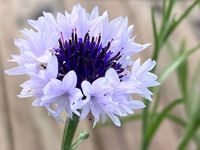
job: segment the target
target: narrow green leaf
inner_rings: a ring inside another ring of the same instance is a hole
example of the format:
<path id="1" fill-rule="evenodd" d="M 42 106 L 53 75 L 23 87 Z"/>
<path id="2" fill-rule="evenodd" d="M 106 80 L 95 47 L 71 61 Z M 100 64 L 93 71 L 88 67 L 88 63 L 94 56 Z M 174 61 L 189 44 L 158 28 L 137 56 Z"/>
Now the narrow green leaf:
<path id="1" fill-rule="evenodd" d="M 147 140 L 149 143 L 155 133 L 157 129 L 160 125 L 162 122 L 166 117 L 172 110 L 173 108 L 179 104 L 181 104 L 183 101 L 183 99 L 180 99 L 172 101 L 169 105 L 164 108 L 162 112 L 160 112 L 150 124 L 149 124 L 147 136 Z"/>
<path id="2" fill-rule="evenodd" d="M 158 50 L 159 45 L 157 44 L 159 44 L 158 37 L 157 27 L 155 19 L 155 11 L 152 6 L 151 12 L 151 16 L 153 29 L 154 41 L 155 50 Z"/>
<path id="3" fill-rule="evenodd" d="M 188 62 L 186 58 L 185 61 L 184 61 L 178 66 L 177 71 L 179 83 L 179 88 L 180 86 L 181 92 L 183 97 L 186 97 L 187 93 L 187 85 L 188 79 L 187 81 L 188 77 Z M 181 54 L 186 53 L 185 40 L 184 40 L 181 45 L 180 51 L 179 51 L 178 55 L 183 55 Z"/>
<path id="4" fill-rule="evenodd" d="M 184 53 L 183 53 L 176 59 L 166 68 L 164 72 L 159 75 L 159 79 L 158 79 L 160 83 L 163 83 L 166 78 L 175 70 L 186 60 L 189 56 L 195 52 L 200 48 L 200 44 L 198 45 L 192 49 Z M 160 88 L 156 87 L 153 89 L 154 97 L 155 97 L 154 101 L 154 105 L 152 110 L 153 112 L 153 114 L 155 114 L 157 110 L 158 105 L 160 101 L 159 94 L 159 89 Z"/>
<path id="5" fill-rule="evenodd" d="M 189 118 L 192 116 L 193 116 L 195 108 L 199 105 L 200 101 L 200 95 L 199 88 L 200 84 L 199 86 L 200 80 L 200 60 L 196 68 L 196 70 L 193 76 L 192 75 L 192 79 L 188 94 L 188 96 L 187 96 L 189 100 L 187 103 L 187 114 Z"/>
<path id="6" fill-rule="evenodd" d="M 170 24 L 170 28 L 169 28 L 164 36 L 163 41 L 166 41 L 171 34 L 176 28 L 189 14 L 193 9 L 194 7 L 200 3 L 200 0 L 196 0 L 185 10 L 187 11 L 183 11 L 185 12 L 176 20 L 178 21 L 173 21 L 171 25 Z"/>
<path id="7" fill-rule="evenodd" d="M 166 117 L 177 125 L 180 125 L 181 127 L 186 128 L 187 124 L 186 121 L 179 117 L 171 114 L 170 114 Z M 196 145 L 197 149 L 199 149 L 200 147 L 200 143 L 197 133 L 195 134 L 194 132 L 194 136 L 192 138 L 194 142 Z"/>
<path id="8" fill-rule="evenodd" d="M 184 135 L 183 135 L 181 140 L 178 146 L 178 149 L 176 150 L 184 150 L 187 146 L 187 145 L 191 139 L 195 134 L 197 130 L 200 126 L 200 119 L 199 115 L 200 111 L 200 106 L 199 104 L 197 109 L 196 109 L 195 113 L 192 117 L 192 118 L 189 122 L 189 123 L 186 128 Z"/>
<path id="9" fill-rule="evenodd" d="M 159 81 L 162 83 L 176 68 L 177 70 L 177 66 L 178 68 L 189 56 L 195 52 L 200 48 L 200 44 L 198 45 L 189 51 L 185 53 L 183 53 L 179 56 L 178 57 L 172 64 L 168 66 L 166 70 L 160 75 Z"/>
<path id="10" fill-rule="evenodd" d="M 161 82 L 162 82 L 176 69 L 177 69 L 178 66 L 185 60 L 186 56 L 187 55 L 183 54 L 177 58 L 172 64 L 168 66 L 166 70 L 160 75 L 159 80 Z"/>
<path id="11" fill-rule="evenodd" d="M 163 12 L 162 22 L 159 34 L 161 37 L 162 35 L 166 29 L 167 26 L 169 25 L 170 17 L 172 13 L 172 9 L 174 5 L 175 1 L 176 0 L 169 0 L 166 2 L 165 0 L 163 4 L 164 12 L 163 10 L 164 14 Z"/>
<path id="12" fill-rule="evenodd" d="M 169 114 L 168 113 L 167 118 L 173 122 L 177 125 L 179 125 L 184 128 L 187 124 L 186 121 L 179 117 L 171 114 Z"/>
<path id="13" fill-rule="evenodd" d="M 168 49 L 169 54 L 173 61 L 176 57 L 177 57 L 175 51 L 176 51 L 174 47 L 174 46 L 170 40 L 168 42 L 167 40 L 166 47 L 167 51 Z"/>

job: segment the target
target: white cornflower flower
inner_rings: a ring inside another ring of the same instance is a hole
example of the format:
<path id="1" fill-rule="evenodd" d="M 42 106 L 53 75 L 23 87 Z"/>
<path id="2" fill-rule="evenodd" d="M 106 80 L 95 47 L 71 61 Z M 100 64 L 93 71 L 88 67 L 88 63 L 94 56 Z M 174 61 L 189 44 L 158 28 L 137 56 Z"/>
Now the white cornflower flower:
<path id="1" fill-rule="evenodd" d="M 96 6 L 90 14 L 79 5 L 75 5 L 71 13 L 66 12 L 65 14 L 58 13 L 56 18 L 50 13 L 43 12 L 43 15 L 36 20 L 28 20 L 29 25 L 33 28 L 23 30 L 24 39 L 19 39 L 15 40 L 15 44 L 20 50 L 20 55 L 13 55 L 11 61 L 17 62 L 19 66 L 6 71 L 7 74 L 14 75 L 19 75 L 26 74 L 31 78 L 21 85 L 22 89 L 19 97 L 23 98 L 30 97 L 34 97 L 36 101 L 32 102 L 34 106 L 44 106 L 52 116 L 61 121 L 60 116 L 62 112 L 66 111 L 69 117 L 74 113 L 84 119 L 88 116 L 94 120 L 94 125 L 100 121 L 104 122 L 108 116 L 118 127 L 120 123 L 119 117 L 135 113 L 132 111 L 145 107 L 142 101 L 132 99 L 132 94 L 136 94 L 151 100 L 152 93 L 147 88 L 158 85 L 157 76 L 150 72 L 157 62 L 148 59 L 144 64 L 140 64 L 140 60 L 132 61 L 131 56 L 140 52 L 149 46 L 149 44 L 142 45 L 135 42 L 133 36 L 133 26 L 128 26 L 128 21 L 127 17 L 119 17 L 109 22 L 107 11 L 100 15 Z M 132 71 L 128 70 L 132 65 Z M 55 105 L 57 107 L 51 107 Z"/>

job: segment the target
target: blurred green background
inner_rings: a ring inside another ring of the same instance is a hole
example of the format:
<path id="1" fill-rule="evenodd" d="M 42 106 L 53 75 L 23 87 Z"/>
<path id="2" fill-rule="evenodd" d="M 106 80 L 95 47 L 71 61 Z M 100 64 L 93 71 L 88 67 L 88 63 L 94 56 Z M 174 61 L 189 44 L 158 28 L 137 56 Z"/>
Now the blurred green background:
<path id="1" fill-rule="evenodd" d="M 0 84 L 0 150 L 59 150 L 61 146 L 62 134 L 64 125 L 57 123 L 53 118 L 49 117 L 44 109 L 31 106 L 31 101 L 27 100 L 22 100 L 16 97 L 20 90 L 19 84 L 23 82 L 26 77 L 12 77 L 4 75 L 4 70 L 15 65 L 7 62 L 6 60 L 10 59 L 10 55 L 18 53 L 18 51 L 14 44 L 13 39 L 22 37 L 19 30 L 27 27 L 26 19 L 36 19 L 41 16 L 43 11 L 51 12 L 56 15 L 57 12 L 71 11 L 73 5 L 79 3 L 90 12 L 94 6 L 98 6 L 101 13 L 107 10 L 111 20 L 119 16 L 128 16 L 130 25 L 134 24 L 135 27 L 136 41 L 140 43 L 152 43 L 152 46 L 137 56 L 141 57 L 143 61 L 155 54 L 155 37 L 153 32 L 151 10 L 152 7 L 155 12 L 155 20 L 158 30 L 163 22 L 162 8 L 163 0 L 0 0 Z M 178 145 L 183 139 L 187 132 L 192 133 L 188 145 L 183 148 L 190 150 L 200 149 L 200 134 L 198 130 L 200 113 L 198 109 L 200 102 L 199 96 L 200 92 L 200 49 L 193 53 L 188 57 L 188 51 L 191 50 L 200 43 L 200 7 L 196 6 L 189 14 L 177 27 L 165 42 L 164 42 L 157 61 L 157 65 L 156 74 L 162 77 L 160 80 L 164 79 L 160 87 L 160 91 L 153 89 L 153 91 L 158 93 L 156 98 L 160 100 L 155 114 L 148 113 L 148 119 L 152 125 L 151 121 L 158 120 L 157 115 L 162 114 L 164 108 L 178 99 L 182 101 L 181 104 L 174 107 L 170 114 L 164 114 L 166 118 L 160 121 L 160 126 L 156 126 L 156 130 L 148 147 L 151 150 L 176 150 Z M 77 150 L 140 150 L 142 146 L 142 119 L 134 121 L 136 117 L 125 119 L 122 127 L 118 128 L 113 125 L 108 123 L 106 127 L 97 127 L 93 130 L 91 122 L 87 120 L 81 121 L 77 134 L 82 130 L 88 130 L 90 133 L 90 138 L 79 146 Z M 175 18 L 179 18 L 195 0 L 178 0 L 171 12 L 170 19 L 168 18 L 165 23 L 170 24 L 169 20 Z M 154 112 L 155 101 L 150 103 L 152 112 Z M 142 111 L 136 111 L 136 115 L 142 114 Z M 161 34 L 165 32 L 163 27 Z M 170 0 L 166 0 L 168 5 Z M 151 125 L 147 124 L 147 128 Z"/>

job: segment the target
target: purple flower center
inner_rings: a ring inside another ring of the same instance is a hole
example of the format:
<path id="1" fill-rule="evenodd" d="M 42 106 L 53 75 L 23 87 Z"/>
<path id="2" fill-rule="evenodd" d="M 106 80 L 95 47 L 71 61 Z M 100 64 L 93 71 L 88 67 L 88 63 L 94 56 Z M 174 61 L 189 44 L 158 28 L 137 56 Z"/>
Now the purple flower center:
<path id="1" fill-rule="evenodd" d="M 77 35 L 76 31 L 72 31 L 71 38 L 68 40 L 64 40 L 62 36 L 61 37 L 58 41 L 59 43 L 59 48 L 56 48 L 55 50 L 58 61 L 59 66 L 58 67 L 58 79 L 62 80 L 62 79 L 70 70 L 74 70 L 76 72 L 78 80 L 77 85 L 77 87 L 80 87 L 82 81 L 86 80 L 92 83 L 95 80 L 100 77 L 106 76 L 105 75 L 106 70 L 110 68 L 114 68 L 118 74 L 122 73 L 124 70 L 121 65 L 118 61 L 121 57 L 122 56 L 120 52 L 113 56 L 112 53 L 109 49 L 112 42 L 112 41 L 108 42 L 107 46 L 103 47 L 101 41 L 101 35 L 95 38 L 95 37 L 90 38 L 89 32 L 85 34 L 84 38 L 78 38 Z"/>

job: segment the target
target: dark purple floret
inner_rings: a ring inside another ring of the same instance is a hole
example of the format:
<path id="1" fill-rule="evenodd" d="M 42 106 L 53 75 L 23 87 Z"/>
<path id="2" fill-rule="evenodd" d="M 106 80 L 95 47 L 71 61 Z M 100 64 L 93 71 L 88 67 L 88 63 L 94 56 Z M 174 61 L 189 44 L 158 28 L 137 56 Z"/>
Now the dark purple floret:
<path id="1" fill-rule="evenodd" d="M 108 42 L 107 46 L 103 47 L 101 41 L 101 36 L 100 34 L 97 38 L 93 37 L 91 39 L 89 33 L 85 33 L 87 34 L 82 38 L 78 38 L 76 32 L 73 31 L 71 37 L 68 41 L 64 40 L 62 37 L 58 40 L 59 44 L 59 48 L 55 49 L 56 54 L 58 61 L 59 66 L 59 70 L 58 79 L 62 80 L 62 79 L 70 70 L 74 70 L 76 72 L 78 80 L 77 84 L 78 88 L 83 80 L 87 80 L 92 83 L 95 80 L 100 77 L 101 77 L 105 76 L 105 72 L 110 68 L 114 68 L 118 74 L 122 73 L 124 70 L 121 65 L 118 61 L 121 57 L 121 53 L 119 52 L 115 55 L 113 56 L 111 51 L 109 49 L 112 42 L 112 41 Z"/>

